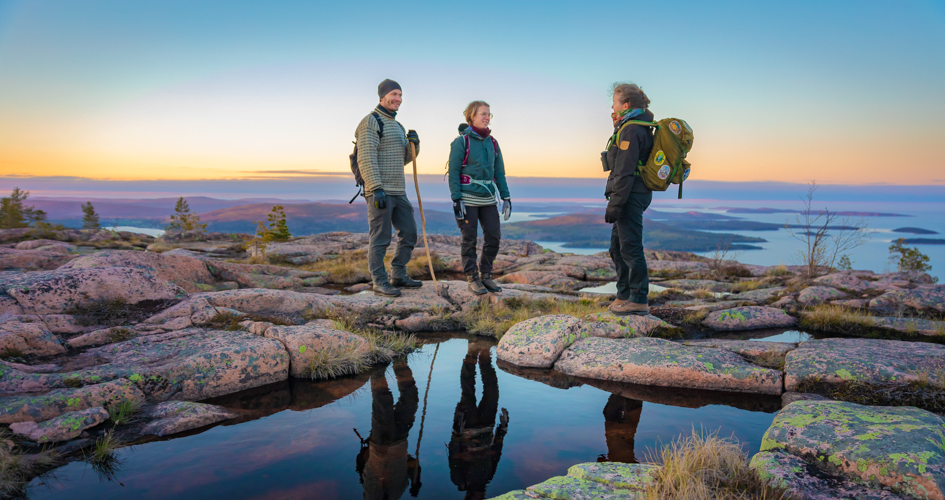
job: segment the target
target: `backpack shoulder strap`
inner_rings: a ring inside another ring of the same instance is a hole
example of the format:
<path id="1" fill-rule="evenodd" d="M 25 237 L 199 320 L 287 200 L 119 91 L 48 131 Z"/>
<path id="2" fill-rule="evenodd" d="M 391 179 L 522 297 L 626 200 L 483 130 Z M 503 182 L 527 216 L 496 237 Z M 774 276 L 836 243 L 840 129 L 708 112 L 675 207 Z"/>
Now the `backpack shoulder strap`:
<path id="1" fill-rule="evenodd" d="M 469 144 L 469 138 L 467 134 L 462 135 L 464 143 L 465 153 L 465 154 L 462 165 L 464 167 L 467 165 L 470 147 Z"/>
<path id="2" fill-rule="evenodd" d="M 617 132 L 616 137 L 620 138 L 619 137 L 623 130 L 625 128 L 629 125 L 638 125 L 650 127 L 654 127 L 658 129 L 659 127 L 658 123 L 654 122 L 641 121 L 635 120 L 629 120 L 623 124 Z"/>
<path id="3" fill-rule="evenodd" d="M 378 133 L 379 139 L 383 137 L 383 134 L 384 124 L 379 115 L 377 111 L 375 111 L 370 114 L 375 118 L 375 119 L 378 126 Z"/>
<path id="4" fill-rule="evenodd" d="M 498 156 L 498 146 L 497 141 L 494 137 L 490 135 L 491 142 L 493 143 L 494 148 L 494 152 L 495 156 Z"/>

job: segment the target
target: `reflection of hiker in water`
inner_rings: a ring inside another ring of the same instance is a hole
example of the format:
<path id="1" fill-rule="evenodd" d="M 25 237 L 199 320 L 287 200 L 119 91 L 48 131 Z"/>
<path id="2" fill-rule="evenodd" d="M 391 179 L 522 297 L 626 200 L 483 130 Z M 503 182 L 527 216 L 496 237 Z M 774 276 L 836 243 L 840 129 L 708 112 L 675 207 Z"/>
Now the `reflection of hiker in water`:
<path id="1" fill-rule="evenodd" d="M 411 494 L 416 497 L 420 486 L 418 461 L 408 453 L 407 440 L 409 432 L 414 422 L 419 400 L 418 390 L 411 371 L 404 359 L 394 362 L 394 371 L 400 395 L 396 405 L 385 376 L 386 370 L 378 370 L 371 377 L 372 405 L 372 427 L 368 439 L 362 441 L 362 446 L 357 458 L 357 468 L 364 490 L 364 499 L 369 500 L 377 499 L 392 500 L 400 498 L 407 488 L 408 480 L 412 483 Z"/>
<path id="2" fill-rule="evenodd" d="M 603 412 L 605 419 L 605 436 L 608 450 L 607 454 L 598 456 L 598 462 L 614 462 L 637 463 L 634 453 L 634 438 L 640 419 L 642 408 L 642 402 L 614 394 L 612 394 L 604 408 Z"/>
<path id="3" fill-rule="evenodd" d="M 485 497 L 486 486 L 495 474 L 501 455 L 503 440 L 506 433 L 509 419 L 507 410 L 503 407 L 499 424 L 493 431 L 498 407 L 499 392 L 496 372 L 491 362 L 490 345 L 483 342 L 470 341 L 467 354 L 463 362 L 460 375 L 461 387 L 461 399 L 455 410 L 452 437 L 448 447 L 451 480 L 460 490 L 466 492 L 465 499 L 481 499 Z M 483 396 L 478 406 L 476 404 L 476 369 L 477 359 L 483 384 Z"/>

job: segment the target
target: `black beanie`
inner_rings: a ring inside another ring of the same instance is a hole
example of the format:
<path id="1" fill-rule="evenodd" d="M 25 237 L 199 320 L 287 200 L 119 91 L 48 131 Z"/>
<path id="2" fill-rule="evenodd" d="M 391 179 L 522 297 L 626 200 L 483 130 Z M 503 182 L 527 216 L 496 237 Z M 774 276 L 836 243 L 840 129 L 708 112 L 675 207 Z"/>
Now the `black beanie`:
<path id="1" fill-rule="evenodd" d="M 383 99 L 387 94 L 394 90 L 402 90 L 401 86 L 397 82 L 390 79 L 386 79 L 378 85 L 378 90 L 379 98 Z"/>

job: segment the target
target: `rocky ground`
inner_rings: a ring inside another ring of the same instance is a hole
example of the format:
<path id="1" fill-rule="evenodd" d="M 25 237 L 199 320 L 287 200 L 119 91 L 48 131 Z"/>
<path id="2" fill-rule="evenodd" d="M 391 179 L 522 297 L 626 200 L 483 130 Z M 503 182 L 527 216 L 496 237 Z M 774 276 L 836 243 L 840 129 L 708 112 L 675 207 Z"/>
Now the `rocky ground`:
<path id="1" fill-rule="evenodd" d="M 466 329 L 501 337 L 496 353 L 504 370 L 553 384 L 576 378 L 621 392 L 628 387 L 674 387 L 783 397 L 785 405 L 753 463 L 765 474 L 801 493 L 819 491 L 820 498 L 843 498 L 853 488 L 917 498 L 943 498 L 945 468 L 945 395 L 945 288 L 926 274 L 877 274 L 859 271 L 833 272 L 809 280 L 799 268 L 752 266 L 716 261 L 681 252 L 646 252 L 653 282 L 666 290 L 651 294 L 651 316 L 618 317 L 604 311 L 607 297 L 579 291 L 615 278 L 609 256 L 556 254 L 528 241 L 505 241 L 495 267 L 504 291 L 477 297 L 460 280 L 459 237 L 430 236 L 433 264 L 449 293 L 440 297 L 430 282 L 395 299 L 365 293 L 367 234 L 329 233 L 270 244 L 265 255 L 247 255 L 245 235 L 182 233 L 155 240 L 128 233 L 59 231 L 37 236 L 21 230 L 1 230 L 0 235 L 0 419 L 15 437 L 10 444 L 28 453 L 51 445 L 71 454 L 113 427 L 126 440 L 170 435 L 239 417 L 230 410 L 201 402 L 292 378 L 320 378 L 361 371 L 412 348 L 410 333 Z M 798 327 L 823 337 L 798 344 L 734 340 L 742 332 L 778 332 Z M 888 405 L 911 404 L 898 408 L 862 407 L 825 398 L 862 402 L 864 392 Z M 429 279 L 422 247 L 409 271 L 416 277 Z M 569 498 L 534 487 L 521 495 Z M 481 328 L 482 317 L 501 318 L 505 323 Z M 120 425 L 123 411 L 134 410 L 136 422 Z M 576 479 L 604 484 L 584 472 Z"/>

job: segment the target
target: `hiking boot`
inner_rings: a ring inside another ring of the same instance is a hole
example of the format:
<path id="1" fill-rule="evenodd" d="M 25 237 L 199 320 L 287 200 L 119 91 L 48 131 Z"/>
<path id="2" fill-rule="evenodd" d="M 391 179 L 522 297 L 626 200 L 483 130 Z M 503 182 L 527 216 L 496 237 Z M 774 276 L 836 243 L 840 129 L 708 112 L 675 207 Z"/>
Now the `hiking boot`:
<path id="1" fill-rule="evenodd" d="M 491 273 L 481 273 L 481 283 L 489 292 L 496 293 L 501 292 L 502 288 L 493 281 Z"/>
<path id="2" fill-rule="evenodd" d="M 627 300 L 617 298 L 609 305 L 608 309 L 612 312 L 614 312 L 614 308 L 619 307 L 629 301 Z"/>
<path id="3" fill-rule="evenodd" d="M 391 280 L 391 286 L 399 288 L 406 288 L 410 289 L 419 288 L 423 285 L 422 281 L 414 280 L 408 276 L 400 279 L 396 278 Z"/>
<path id="4" fill-rule="evenodd" d="M 483 285 L 478 275 L 467 275 L 468 286 L 471 292 L 477 295 L 482 295 L 488 293 L 488 291 Z"/>
<path id="5" fill-rule="evenodd" d="M 649 309 L 647 304 L 637 304 L 629 300 L 617 305 L 611 305 L 609 309 L 616 315 L 645 315 L 649 314 Z"/>
<path id="6" fill-rule="evenodd" d="M 373 290 L 376 295 L 381 295 L 391 297 L 398 297 L 402 294 L 401 290 L 392 286 L 388 283 L 382 283 L 380 284 L 374 284 Z"/>

